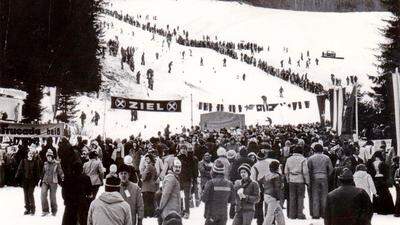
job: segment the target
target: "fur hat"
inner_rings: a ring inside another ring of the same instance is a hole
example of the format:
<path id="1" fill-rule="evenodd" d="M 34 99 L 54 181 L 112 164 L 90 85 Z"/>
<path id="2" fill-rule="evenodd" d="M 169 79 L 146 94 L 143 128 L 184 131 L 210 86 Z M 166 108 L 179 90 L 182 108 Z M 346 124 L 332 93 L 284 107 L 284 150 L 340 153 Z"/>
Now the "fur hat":
<path id="1" fill-rule="evenodd" d="M 233 150 L 229 150 L 226 155 L 227 155 L 227 158 L 230 159 L 234 159 L 236 156 L 236 152 Z"/>
<path id="2" fill-rule="evenodd" d="M 251 172 L 251 168 L 249 164 L 245 163 L 243 163 L 243 165 L 242 163 L 238 169 L 239 174 L 241 170 L 245 170 L 248 174 L 250 177 Z"/>
<path id="3" fill-rule="evenodd" d="M 219 160 L 216 160 L 214 163 L 214 164 L 212 169 L 213 173 L 220 174 L 224 174 L 225 170 L 224 164 Z"/>
<path id="4" fill-rule="evenodd" d="M 226 156 L 226 149 L 222 147 L 219 147 L 217 150 L 217 155 L 218 157 L 222 156 Z"/>

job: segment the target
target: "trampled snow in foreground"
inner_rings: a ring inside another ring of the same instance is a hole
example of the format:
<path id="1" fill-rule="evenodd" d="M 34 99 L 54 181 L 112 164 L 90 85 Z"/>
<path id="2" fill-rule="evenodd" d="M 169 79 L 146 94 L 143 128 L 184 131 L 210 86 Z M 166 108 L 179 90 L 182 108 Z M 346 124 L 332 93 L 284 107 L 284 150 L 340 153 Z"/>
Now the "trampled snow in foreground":
<path id="1" fill-rule="evenodd" d="M 63 201 L 61 195 L 61 188 L 59 187 L 57 191 L 57 201 L 59 209 L 56 217 L 51 216 L 41 217 L 40 188 L 36 187 L 35 192 L 36 214 L 33 216 L 23 216 L 24 208 L 24 197 L 22 188 L 8 187 L 4 188 L 0 188 L 0 211 L 1 225 L 60 225 L 62 221 L 62 217 L 64 210 Z M 308 220 L 288 220 L 286 217 L 286 210 L 284 210 L 287 225 L 323 225 L 324 223 L 322 219 L 316 220 L 310 219 L 308 207 L 308 198 L 306 192 L 306 198 L 304 202 L 305 206 L 304 212 Z M 183 220 L 183 225 L 204 225 L 205 219 L 203 218 L 204 206 L 202 203 L 199 208 L 191 209 L 190 219 L 186 220 Z M 374 214 L 372 220 L 372 225 L 399 225 L 400 219 L 389 215 L 385 216 Z M 156 219 L 143 219 L 143 225 L 156 225 L 158 224 Z M 390 189 L 395 201 L 394 189 Z M 226 225 L 231 225 L 233 220 L 229 220 Z M 98 193 L 104 192 L 103 186 Z M 253 220 L 252 225 L 256 225 L 256 220 Z M 182 192 L 181 196 L 183 196 Z"/>

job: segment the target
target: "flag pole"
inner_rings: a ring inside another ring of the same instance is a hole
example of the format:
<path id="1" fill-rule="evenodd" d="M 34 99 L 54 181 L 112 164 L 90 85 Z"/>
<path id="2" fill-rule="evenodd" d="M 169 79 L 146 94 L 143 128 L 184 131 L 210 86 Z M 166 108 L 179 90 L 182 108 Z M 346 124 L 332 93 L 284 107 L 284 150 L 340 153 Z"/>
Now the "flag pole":
<path id="1" fill-rule="evenodd" d="M 358 141 L 359 139 L 359 125 L 358 121 L 359 123 L 358 106 L 358 82 L 356 82 L 355 85 L 355 114 L 356 130 L 356 140 L 354 141 Z"/>
<path id="2" fill-rule="evenodd" d="M 392 74 L 392 82 L 394 94 L 395 117 L 396 129 L 397 151 L 397 155 L 400 155 L 400 145 L 398 142 L 400 139 L 400 111 L 399 106 L 400 108 L 399 102 L 400 98 L 399 94 L 399 76 L 400 76 L 398 68 L 397 68 L 395 72 L 395 73 Z"/>

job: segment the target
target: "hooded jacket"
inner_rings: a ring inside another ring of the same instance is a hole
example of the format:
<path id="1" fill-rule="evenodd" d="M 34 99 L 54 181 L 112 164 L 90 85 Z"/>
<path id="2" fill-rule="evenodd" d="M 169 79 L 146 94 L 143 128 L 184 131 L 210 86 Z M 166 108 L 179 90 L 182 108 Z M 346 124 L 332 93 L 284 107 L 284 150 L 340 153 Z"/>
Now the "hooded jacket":
<path id="1" fill-rule="evenodd" d="M 123 198 L 119 192 L 105 192 L 100 195 L 100 197 L 92 202 L 89 209 L 88 216 L 88 225 L 132 225 L 131 210 L 129 204 L 125 202 Z"/>
<path id="2" fill-rule="evenodd" d="M 377 192 L 372 178 L 366 171 L 359 170 L 361 171 L 356 171 L 353 176 L 354 180 L 355 186 L 362 189 L 366 191 L 372 201 L 373 194 L 374 196 Z"/>
<path id="3" fill-rule="evenodd" d="M 173 172 L 169 172 L 167 176 L 166 175 L 163 182 L 162 191 L 162 195 L 159 207 L 162 211 L 162 215 L 161 213 L 162 218 L 164 218 L 169 214 L 174 211 L 180 214 L 181 210 L 180 183 L 176 176 Z"/>

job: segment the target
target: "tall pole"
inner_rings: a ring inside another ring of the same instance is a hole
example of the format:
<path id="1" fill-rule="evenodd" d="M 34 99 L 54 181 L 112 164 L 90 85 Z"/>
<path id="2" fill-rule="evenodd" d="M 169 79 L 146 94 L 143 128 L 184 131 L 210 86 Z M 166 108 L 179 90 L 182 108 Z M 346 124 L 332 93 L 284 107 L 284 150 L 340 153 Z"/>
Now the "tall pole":
<path id="1" fill-rule="evenodd" d="M 359 125 L 358 108 L 358 82 L 356 82 L 355 85 L 355 114 L 356 130 L 356 140 L 354 141 L 358 141 L 359 139 Z"/>
<path id="2" fill-rule="evenodd" d="M 400 139 L 400 111 L 399 106 L 400 108 L 399 100 L 400 102 L 399 79 L 399 75 L 400 77 L 399 71 L 400 70 L 396 69 L 396 72 L 392 74 L 392 80 L 394 95 L 395 121 L 396 131 L 397 155 L 400 155 L 400 144 L 398 143 Z"/>
<path id="3" fill-rule="evenodd" d="M 191 127 L 193 127 L 193 100 L 192 93 L 190 94 L 191 100 Z"/>
<path id="4" fill-rule="evenodd" d="M 105 92 L 104 104 L 104 108 L 103 121 L 103 138 L 106 138 L 106 113 L 107 97 L 107 93 Z"/>

